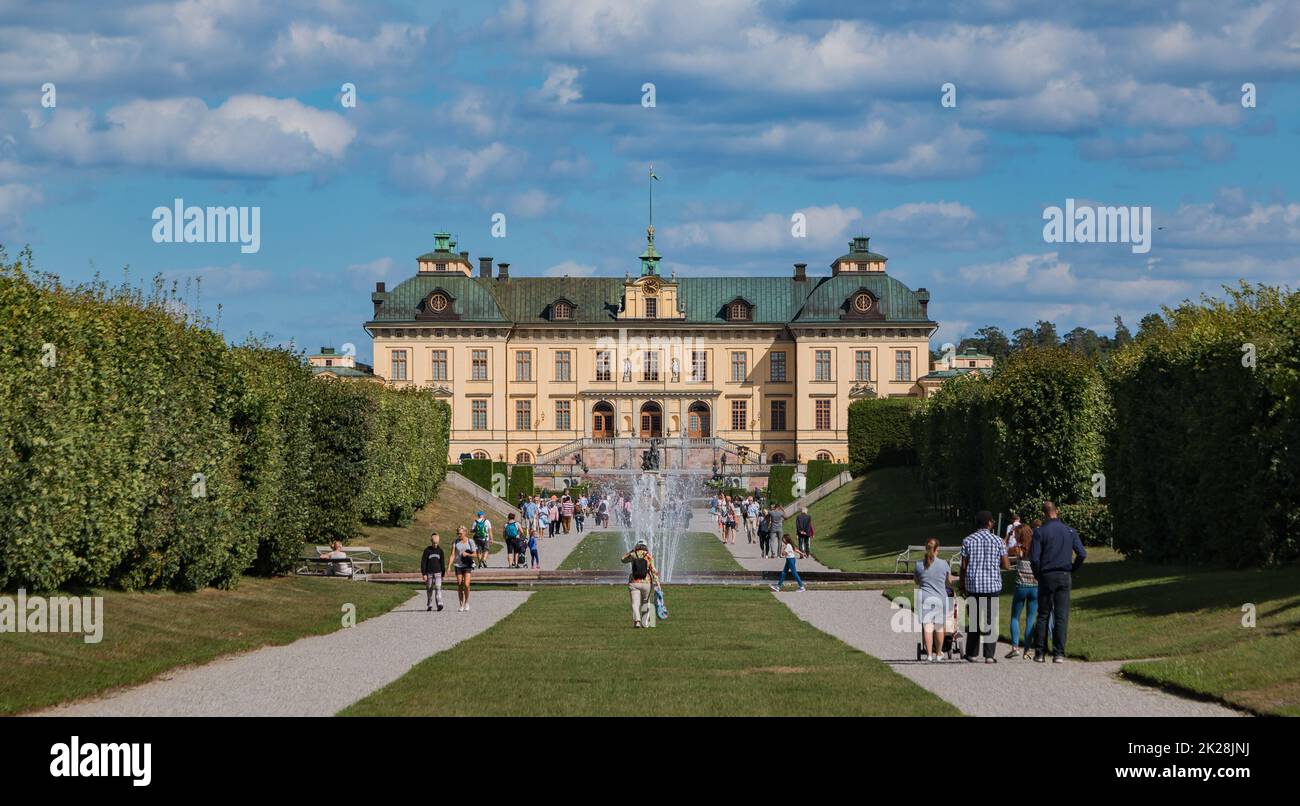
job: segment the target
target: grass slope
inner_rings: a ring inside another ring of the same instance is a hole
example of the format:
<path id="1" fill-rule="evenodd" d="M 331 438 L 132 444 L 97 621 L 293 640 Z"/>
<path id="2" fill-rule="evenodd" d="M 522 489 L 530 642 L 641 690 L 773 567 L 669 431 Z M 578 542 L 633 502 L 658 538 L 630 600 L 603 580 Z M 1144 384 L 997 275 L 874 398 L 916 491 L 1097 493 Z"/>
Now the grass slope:
<path id="1" fill-rule="evenodd" d="M 929 537 L 938 537 L 943 545 L 956 545 L 970 530 L 947 522 L 929 507 L 908 468 L 897 467 L 875 470 L 858 477 L 808 508 L 815 528 L 811 546 L 814 557 L 828 567 L 846 571 L 893 571 L 895 558 L 907 545 L 923 545 Z M 784 530 L 793 537 L 796 511 L 787 514 Z"/>
<path id="2" fill-rule="evenodd" d="M 351 542 L 355 545 L 366 545 L 376 550 L 384 560 L 385 571 L 398 572 L 413 572 L 419 570 L 419 561 L 424 548 L 429 544 L 430 533 L 435 529 L 439 531 L 444 551 L 449 550 L 455 541 L 456 526 L 470 527 L 477 511 L 484 510 L 493 525 L 494 536 L 493 551 L 498 552 L 504 549 L 502 529 L 507 519 L 502 511 L 489 506 L 485 509 L 482 503 L 447 484 L 442 484 L 434 496 L 415 516 L 411 524 L 400 527 L 366 526 L 362 536 Z"/>

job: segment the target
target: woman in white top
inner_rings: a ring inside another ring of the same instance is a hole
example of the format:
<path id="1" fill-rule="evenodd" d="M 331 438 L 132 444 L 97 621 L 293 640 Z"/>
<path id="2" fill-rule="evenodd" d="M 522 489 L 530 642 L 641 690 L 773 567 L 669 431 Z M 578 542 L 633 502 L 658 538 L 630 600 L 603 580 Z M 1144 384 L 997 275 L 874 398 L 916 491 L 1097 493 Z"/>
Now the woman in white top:
<path id="1" fill-rule="evenodd" d="M 796 592 L 803 592 L 805 587 L 797 570 L 797 563 L 796 558 L 807 558 L 807 554 L 799 550 L 792 542 L 788 534 L 783 534 L 781 538 L 782 542 L 780 553 L 785 562 L 777 584 L 770 586 L 772 590 L 780 592 L 787 574 L 792 575 L 798 586 Z"/>
<path id="2" fill-rule="evenodd" d="M 459 603 L 458 612 L 467 612 L 470 608 L 469 603 L 472 572 L 475 564 L 476 552 L 475 544 L 469 539 L 467 529 L 462 526 L 457 528 L 457 538 L 453 548 L 453 563 L 457 582 Z"/>

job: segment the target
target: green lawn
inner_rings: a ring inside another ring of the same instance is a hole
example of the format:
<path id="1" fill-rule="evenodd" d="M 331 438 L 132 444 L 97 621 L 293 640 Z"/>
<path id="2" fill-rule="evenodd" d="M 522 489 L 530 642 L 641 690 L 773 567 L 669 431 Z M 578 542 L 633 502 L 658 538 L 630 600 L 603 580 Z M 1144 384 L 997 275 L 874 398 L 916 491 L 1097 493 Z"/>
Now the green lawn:
<path id="1" fill-rule="evenodd" d="M 908 468 L 897 467 L 875 470 L 860 476 L 809 507 L 809 512 L 813 519 L 814 535 L 811 544 L 813 556 L 828 567 L 846 571 L 893 571 L 896 555 L 909 545 L 923 545 L 929 537 L 938 537 L 943 545 L 955 545 L 972 530 L 949 523 L 930 508 Z M 794 536 L 795 511 L 787 513 L 784 531 Z"/>
<path id="2" fill-rule="evenodd" d="M 618 570 L 627 568 L 620 560 L 626 552 L 622 536 L 619 532 L 605 531 L 591 534 L 578 544 L 559 566 L 561 570 Z M 742 570 L 740 566 L 715 535 L 709 533 L 697 532 L 684 535 L 679 545 L 682 553 L 677 562 L 677 571 L 703 571 Z M 544 540 L 541 549 L 545 550 Z"/>
<path id="3" fill-rule="evenodd" d="M 671 617 L 654 629 L 631 629 L 627 591 L 622 586 L 544 589 L 488 631 L 421 662 L 403 677 L 343 711 L 345 715 L 952 715 L 957 710 L 872 658 L 802 622 L 767 591 L 750 588 L 668 586 L 665 594 Z M 466 697 L 465 680 L 481 680 L 486 673 L 495 679 L 487 696 Z"/>
<path id="4" fill-rule="evenodd" d="M 176 666 L 206 663 L 220 655 L 291 642 L 306 635 L 326 633 L 340 628 L 344 602 L 355 604 L 357 621 L 384 613 L 411 596 L 412 587 L 357 583 L 334 579 L 290 577 L 272 579 L 245 577 L 234 590 L 207 589 L 192 593 L 97 590 L 78 594 L 104 596 L 103 639 L 99 644 L 85 644 L 80 635 L 56 634 L 0 633 L 0 714 L 11 714 L 105 692 L 112 688 L 142 683 Z"/>
<path id="5" fill-rule="evenodd" d="M 1123 559 L 1106 549 L 1089 549 L 1089 560 L 1074 578 L 1067 654 L 1087 660 L 1141 660 L 1122 667 L 1126 676 L 1212 698 L 1259 713 L 1300 715 L 1300 567 L 1240 570 L 1157 565 Z M 1012 579 L 1008 574 L 1001 603 L 1004 635 L 1009 614 Z M 1255 628 L 1243 627 L 1242 605 L 1253 602 L 1258 617 Z M 887 589 L 886 595 L 910 595 L 910 584 Z"/>

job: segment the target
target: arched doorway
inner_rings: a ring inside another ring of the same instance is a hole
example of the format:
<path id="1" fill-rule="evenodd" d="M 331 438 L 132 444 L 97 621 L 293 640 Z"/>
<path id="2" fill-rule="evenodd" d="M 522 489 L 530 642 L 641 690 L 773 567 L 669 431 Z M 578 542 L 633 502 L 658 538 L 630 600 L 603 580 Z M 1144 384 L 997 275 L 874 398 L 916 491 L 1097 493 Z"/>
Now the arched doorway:
<path id="1" fill-rule="evenodd" d="M 710 413 L 708 405 L 701 401 L 696 401 L 689 406 L 687 416 L 687 436 L 691 438 L 706 438 L 711 435 L 710 418 Z"/>
<path id="2" fill-rule="evenodd" d="M 591 436 L 597 438 L 613 438 L 615 429 L 614 410 L 610 403 L 604 401 L 596 403 L 592 410 L 592 425 Z"/>
<path id="3" fill-rule="evenodd" d="M 663 436 L 663 419 L 662 410 L 659 404 L 652 401 L 643 404 L 640 410 L 640 426 L 639 435 L 643 438 L 658 438 Z"/>
<path id="4" fill-rule="evenodd" d="M 779 452 L 771 455 L 770 460 L 769 460 L 771 464 L 786 464 L 786 458 L 784 454 Z"/>

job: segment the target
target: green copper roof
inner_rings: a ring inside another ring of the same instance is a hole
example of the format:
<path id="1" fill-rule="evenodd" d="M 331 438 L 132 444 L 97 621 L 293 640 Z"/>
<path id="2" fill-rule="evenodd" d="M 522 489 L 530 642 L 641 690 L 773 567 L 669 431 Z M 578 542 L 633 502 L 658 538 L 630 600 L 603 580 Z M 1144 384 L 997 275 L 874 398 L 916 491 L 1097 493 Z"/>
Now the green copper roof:
<path id="1" fill-rule="evenodd" d="M 885 256 L 869 250 L 869 238 L 862 236 L 857 236 L 848 243 L 849 252 L 837 258 L 831 264 L 832 268 L 844 261 L 863 262 L 888 261 Z"/>
<path id="2" fill-rule="evenodd" d="M 917 323 L 930 321 L 921 311 L 919 297 L 929 298 L 925 292 L 914 292 L 899 281 L 881 273 L 845 274 L 829 277 L 810 277 L 801 283 L 788 276 L 664 278 L 665 283 L 677 282 L 679 300 L 687 323 L 718 324 L 726 322 L 725 306 L 739 297 L 753 306 L 753 324 L 780 324 L 800 322 L 841 322 L 852 294 L 862 287 L 874 294 L 887 321 Z M 383 301 L 375 322 L 414 322 L 421 302 L 436 288 L 441 288 L 453 298 L 452 310 L 466 323 L 548 323 L 550 305 L 563 298 L 574 305 L 573 324 L 604 324 L 616 322 L 623 298 L 625 279 L 620 277 L 514 277 L 504 281 L 494 278 L 470 277 L 453 274 L 421 275 L 407 279 L 388 292 L 372 295 Z"/>
<path id="3" fill-rule="evenodd" d="M 836 276 L 810 279 L 808 283 L 816 285 L 795 321 L 800 322 L 839 322 L 848 309 L 848 301 L 859 288 L 865 288 L 877 298 L 880 309 L 887 321 L 920 322 L 929 321 L 927 316 L 922 313 L 917 294 L 899 281 L 883 273 L 842 273 Z"/>

